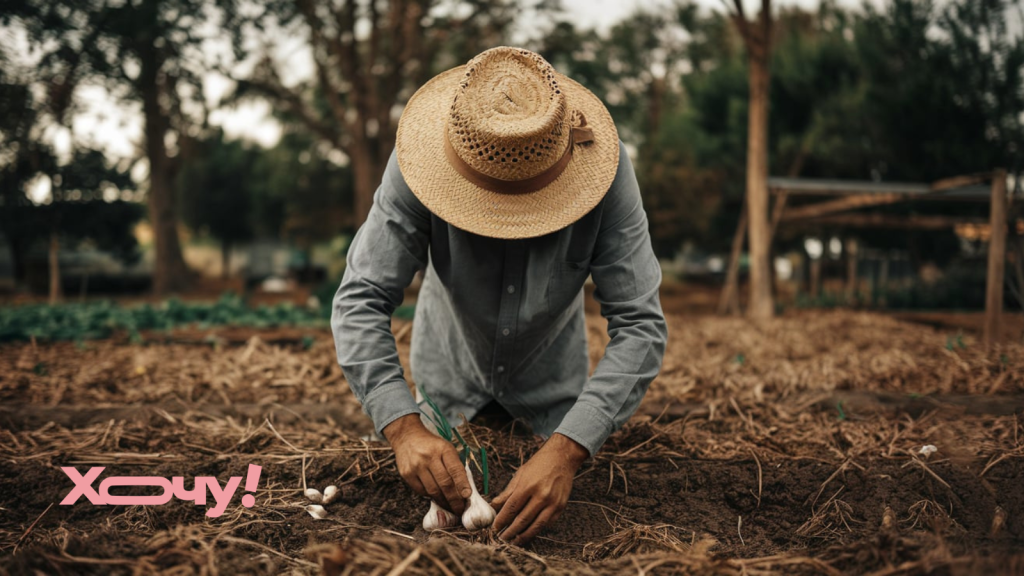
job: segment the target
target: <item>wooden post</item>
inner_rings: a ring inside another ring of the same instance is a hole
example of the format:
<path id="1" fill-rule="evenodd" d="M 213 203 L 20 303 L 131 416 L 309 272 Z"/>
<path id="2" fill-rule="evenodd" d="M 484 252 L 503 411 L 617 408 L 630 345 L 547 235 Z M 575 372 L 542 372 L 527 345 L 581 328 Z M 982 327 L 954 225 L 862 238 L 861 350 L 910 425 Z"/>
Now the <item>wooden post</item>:
<path id="1" fill-rule="evenodd" d="M 52 229 L 50 234 L 48 254 L 49 276 L 49 305 L 57 304 L 61 298 L 61 282 L 59 262 L 59 237 L 56 229 Z"/>
<path id="2" fill-rule="evenodd" d="M 742 0 L 733 0 L 734 11 L 731 16 L 745 44 L 748 58 L 748 71 L 749 87 L 747 149 L 746 196 L 748 228 L 748 251 L 750 262 L 750 300 L 747 312 L 752 319 L 759 320 L 771 319 L 775 311 L 772 297 L 770 267 L 770 238 L 768 203 L 768 113 L 773 19 L 771 13 L 771 0 L 761 0 L 761 11 L 756 21 L 748 21 Z"/>
<path id="3" fill-rule="evenodd" d="M 748 45 L 748 58 L 750 90 L 748 130 L 747 174 L 748 238 L 748 249 L 750 264 L 750 300 L 748 312 L 751 318 L 758 320 L 770 319 L 774 313 L 771 285 L 770 260 L 770 232 L 767 179 L 768 171 L 767 136 L 768 126 L 768 105 L 770 78 L 769 73 L 769 56 L 766 50 L 750 50 Z"/>
<path id="4" fill-rule="evenodd" d="M 1006 171 L 998 168 L 993 173 L 991 188 L 991 200 L 990 221 L 991 231 L 988 254 L 988 266 L 986 288 L 986 304 L 983 337 L 985 346 L 988 347 L 997 342 L 1001 334 L 1000 318 L 1003 306 L 1004 273 L 1005 269 L 1007 200 L 1006 191 Z"/>
<path id="5" fill-rule="evenodd" d="M 719 315 L 726 315 L 732 313 L 739 313 L 738 285 L 739 263 L 741 253 L 747 230 L 747 209 L 745 200 L 741 209 L 740 218 L 733 239 L 725 282 L 720 298 L 718 309 Z"/>
<path id="6" fill-rule="evenodd" d="M 810 266 L 810 296 L 816 301 L 821 295 L 821 282 L 822 262 L 822 258 L 818 258 L 816 259 L 811 259 Z"/>
<path id="7" fill-rule="evenodd" d="M 853 302 L 857 296 L 858 288 L 858 244 L 856 239 L 851 238 L 846 241 L 847 275 L 846 298 L 848 304 Z"/>

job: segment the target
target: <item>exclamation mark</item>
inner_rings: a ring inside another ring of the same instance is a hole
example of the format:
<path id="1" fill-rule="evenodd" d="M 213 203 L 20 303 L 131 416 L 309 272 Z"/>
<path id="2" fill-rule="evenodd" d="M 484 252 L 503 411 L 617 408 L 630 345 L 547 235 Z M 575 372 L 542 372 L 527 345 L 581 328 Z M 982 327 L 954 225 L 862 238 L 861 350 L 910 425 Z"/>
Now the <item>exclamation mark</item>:
<path id="1" fill-rule="evenodd" d="M 245 484 L 245 490 L 251 492 L 255 492 L 258 487 L 259 480 L 261 475 L 261 466 L 249 464 Z M 246 494 L 242 496 L 241 502 L 245 507 L 250 508 L 255 505 L 255 497 L 251 494 Z"/>

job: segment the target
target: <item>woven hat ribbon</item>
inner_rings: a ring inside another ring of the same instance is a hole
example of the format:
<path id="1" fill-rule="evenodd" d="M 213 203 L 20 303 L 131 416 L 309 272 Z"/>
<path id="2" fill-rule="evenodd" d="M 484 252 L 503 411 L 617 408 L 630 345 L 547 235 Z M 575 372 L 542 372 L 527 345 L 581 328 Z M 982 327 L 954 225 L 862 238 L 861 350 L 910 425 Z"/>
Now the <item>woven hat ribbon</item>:
<path id="1" fill-rule="evenodd" d="M 576 112 L 575 116 L 579 119 L 579 123 L 570 127 L 569 143 L 564 153 L 556 163 L 538 174 L 529 178 L 517 180 L 505 180 L 493 177 L 480 172 L 462 160 L 452 146 L 446 133 L 444 140 L 444 149 L 449 164 L 463 177 L 477 186 L 492 192 L 504 194 L 526 194 L 542 189 L 556 180 L 569 164 L 576 144 L 583 144 L 594 140 L 593 132 L 582 113 Z"/>

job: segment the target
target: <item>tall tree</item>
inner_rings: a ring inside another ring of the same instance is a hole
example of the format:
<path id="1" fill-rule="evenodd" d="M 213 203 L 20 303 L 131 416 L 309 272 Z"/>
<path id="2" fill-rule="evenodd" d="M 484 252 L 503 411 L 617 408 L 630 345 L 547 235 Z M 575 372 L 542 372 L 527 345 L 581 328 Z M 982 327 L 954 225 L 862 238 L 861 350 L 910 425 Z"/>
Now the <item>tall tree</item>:
<path id="1" fill-rule="evenodd" d="M 182 169 L 177 181 L 182 209 L 182 219 L 193 229 L 217 239 L 221 243 L 222 266 L 222 278 L 230 276 L 230 257 L 233 246 L 252 238 L 255 232 L 253 213 L 255 204 L 258 200 L 260 183 L 257 168 L 263 152 L 238 140 L 226 141 L 222 132 L 218 131 L 213 136 L 196 143 L 196 155 Z"/>
<path id="2" fill-rule="evenodd" d="M 128 261 L 134 258 L 136 244 L 132 228 L 143 212 L 137 205 L 105 197 L 136 188 L 126 170 L 113 168 L 100 152 L 80 146 L 72 133 L 69 150 L 59 156 L 44 136 L 45 128 L 55 125 L 68 130 L 69 118 L 74 109 L 74 91 L 82 75 L 82 58 L 67 45 L 57 44 L 39 58 L 35 65 L 26 68 L 14 62 L 0 49 L 0 115 L 2 119 L 0 145 L 0 229 L 11 248 L 16 283 L 27 281 L 26 261 L 29 250 L 41 244 L 47 244 L 50 302 L 56 302 L 61 296 L 61 273 L 59 255 L 62 245 L 88 239 Z M 49 196 L 40 203 L 31 201 L 26 193 L 28 185 L 45 181 L 50 185 Z"/>
<path id="3" fill-rule="evenodd" d="M 747 54 L 749 83 L 747 171 L 746 196 L 748 227 L 748 243 L 750 259 L 750 290 L 749 315 L 756 320 L 770 319 L 774 313 L 771 282 L 770 257 L 771 233 L 768 212 L 768 113 L 773 19 L 771 11 L 771 0 L 761 0 L 761 12 L 753 21 L 749 20 L 744 9 L 742 0 L 733 0 L 734 11 L 731 15 L 744 40 Z"/>
<path id="4" fill-rule="evenodd" d="M 864 115 L 871 119 L 865 135 L 871 145 L 870 168 L 873 176 L 883 179 L 928 181 L 954 175 L 991 170 L 997 166 L 1020 170 L 1024 151 L 1024 34 L 1020 27 L 1020 4 L 1007 0 L 955 0 L 939 6 L 927 0 L 891 0 L 881 11 L 868 5 L 856 28 L 855 43 L 865 78 Z M 1007 20 L 1016 15 L 1016 28 Z"/>
<path id="5" fill-rule="evenodd" d="M 155 244 L 154 289 L 158 294 L 185 288 L 190 277 L 183 259 L 178 232 L 177 200 L 173 183 L 183 157 L 187 157 L 190 141 L 205 125 L 205 105 L 202 95 L 202 75 L 208 62 L 203 51 L 219 32 L 218 26 L 230 29 L 236 25 L 230 18 L 236 13 L 234 0 L 135 0 L 127 2 L 92 0 L 71 3 L 28 0 L 17 4 L 13 15 L 28 32 L 34 46 L 43 47 L 58 45 L 57 53 L 74 60 L 83 80 L 100 82 L 115 99 L 141 104 L 144 129 L 144 151 L 149 167 L 147 197 Z"/>
<path id="6" fill-rule="evenodd" d="M 364 221 L 372 203 L 372 198 L 394 145 L 400 107 L 415 88 L 428 80 L 435 73 L 462 63 L 482 50 L 500 44 L 525 3 L 521 0 L 268 0 L 265 10 L 253 20 L 253 30 L 271 31 L 279 37 L 283 29 L 288 37 L 300 36 L 308 42 L 315 67 L 315 79 L 288 86 L 282 79 L 281 64 L 275 60 L 272 38 L 264 38 L 258 64 L 251 75 L 238 83 L 238 96 L 255 95 L 268 98 L 278 106 L 290 112 L 326 143 L 345 154 L 351 163 L 355 193 L 354 206 L 356 226 Z M 236 45 L 244 45 L 242 36 L 236 36 Z"/>
<path id="7" fill-rule="evenodd" d="M 55 164 L 55 159 L 49 146 L 40 140 L 39 113 L 33 96 L 31 79 L 8 56 L 3 46 L 0 46 L 0 231 L 10 247 L 15 283 L 25 281 L 26 271 L 25 257 L 29 249 L 28 238 L 17 232 L 19 221 L 13 217 L 15 206 L 29 203 L 24 190 L 25 185 L 42 171 L 48 169 Z"/>
<path id="8" fill-rule="evenodd" d="M 270 218 L 274 218 L 281 235 L 295 246 L 307 253 L 305 260 L 309 262 L 309 252 L 315 243 L 331 239 L 339 235 L 339 231 L 354 229 L 353 209 L 353 182 L 351 164 L 343 166 L 337 162 L 337 153 L 318 144 L 314 136 L 294 125 L 286 125 L 286 131 L 276 147 L 265 152 L 258 173 L 263 175 L 261 180 L 266 200 L 261 201 L 257 212 L 264 214 L 260 219 L 264 227 L 270 228 Z M 271 207 L 278 207 L 273 214 L 269 214 Z"/>

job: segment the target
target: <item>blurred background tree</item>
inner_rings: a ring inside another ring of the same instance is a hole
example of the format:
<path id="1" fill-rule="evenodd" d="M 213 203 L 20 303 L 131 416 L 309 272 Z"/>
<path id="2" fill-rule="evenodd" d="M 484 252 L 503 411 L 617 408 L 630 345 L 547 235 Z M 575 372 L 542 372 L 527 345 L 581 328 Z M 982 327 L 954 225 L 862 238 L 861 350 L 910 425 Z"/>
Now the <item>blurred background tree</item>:
<path id="1" fill-rule="evenodd" d="M 177 181 L 183 220 L 192 229 L 216 239 L 221 244 L 222 276 L 226 279 L 230 274 L 230 259 L 232 246 L 251 239 L 255 234 L 255 206 L 264 196 L 260 189 L 263 184 L 258 171 L 259 163 L 266 152 L 238 140 L 226 141 L 222 132 L 218 131 L 213 135 L 195 143 L 193 148 L 194 158 L 183 167 Z"/>
<path id="2" fill-rule="evenodd" d="M 413 91 L 436 73 L 462 63 L 486 48 L 505 43 L 510 28 L 526 3 L 519 0 L 411 0 L 323 2 L 312 0 L 268 0 L 263 10 L 250 20 L 251 29 L 258 31 L 259 41 L 249 43 L 239 29 L 234 42 L 240 52 L 248 45 L 259 62 L 250 76 L 238 79 L 237 98 L 253 97 L 266 98 L 304 124 L 308 131 L 346 156 L 351 166 L 354 194 L 354 225 L 363 223 L 372 203 L 372 197 L 392 151 L 401 107 Z M 290 86 L 283 81 L 279 63 L 273 58 L 281 38 L 304 37 L 311 50 L 316 70 L 314 77 Z M 543 2 L 535 10 L 548 10 Z"/>
<path id="3" fill-rule="evenodd" d="M 671 259 L 687 244 L 711 255 L 728 250 L 746 199 L 750 115 L 750 44 L 737 26 L 735 2 L 724 8 L 687 0 L 647 5 L 607 27 L 587 27 L 553 0 L 264 0 L 242 5 L 229 0 L 149 0 L 61 3 L 0 0 L 3 27 L 24 31 L 36 67 L 1 58 L 0 180 L 4 206 L 32 203 L 24 194 L 45 174 L 57 195 L 66 185 L 60 167 L 82 162 L 91 146 L 79 133 L 72 148 L 54 146 L 51 126 L 70 128 L 81 86 L 100 86 L 116 105 L 137 115 L 143 128 L 137 158 L 106 161 L 106 169 L 125 171 L 142 159 L 134 178 L 145 192 L 154 238 L 154 286 L 158 292 L 177 289 L 188 277 L 181 254 L 178 214 L 186 228 L 219 241 L 223 261 L 233 248 L 262 238 L 283 242 L 311 260 L 314 247 L 355 229 L 365 216 L 390 152 L 403 104 L 429 77 L 497 44 L 517 43 L 537 50 L 562 71 L 587 86 L 608 104 L 637 169 L 658 255 Z M 889 181 L 924 181 L 1003 166 L 1018 174 L 1024 135 L 1024 54 L 1019 9 L 1012 0 L 894 0 L 864 6 L 825 0 L 815 9 L 770 5 L 771 43 L 767 96 L 766 159 L 770 175 Z M 961 239 L 952 232 L 856 231 L 870 247 L 910 247 L 915 259 L 941 261 L 958 255 Z M 262 144 L 239 141 L 210 117 L 255 104 L 264 106 L 280 135 Z M 778 231 L 776 249 L 798 248 L 804 234 L 828 231 L 785 226 Z M 24 238 L 6 232 L 19 279 L 23 277 Z M 307 71 L 293 69 L 297 52 L 309 59 Z M 894 215 L 912 214 L 913 205 L 884 208 Z M 748 1 L 747 25 L 763 24 Z"/>
<path id="4" fill-rule="evenodd" d="M 51 303 L 60 300 L 62 289 L 59 254 L 62 243 L 73 245 L 89 241 L 128 263 L 138 258 L 136 239 L 132 229 L 144 213 L 138 205 L 120 200 L 121 191 L 133 190 L 135 185 L 126 171 L 112 166 L 103 153 L 79 145 L 71 138 L 68 158 L 62 159 L 43 137 L 46 119 L 64 127 L 73 109 L 73 95 L 78 79 L 80 59 L 61 51 L 66 47 L 61 46 L 47 54 L 33 69 L 19 68 L 0 50 L 0 80 L 0 114 L 3 118 L 3 136 L 0 151 L 3 167 L 0 171 L 0 229 L 10 247 L 15 281 L 25 282 L 27 276 L 26 261 L 30 250 L 46 243 L 48 257 L 49 295 Z M 49 188 L 48 198 L 32 201 L 23 192 L 27 184 L 42 179 Z M 33 93 L 32 82 L 41 82 L 43 89 Z"/>
<path id="5" fill-rule="evenodd" d="M 238 27 L 229 17 L 237 12 L 233 0 L 136 0 L 116 3 L 103 0 L 87 0 L 71 3 L 28 0 L 11 3 L 18 7 L 6 18 L 17 17 L 24 28 L 33 47 L 44 52 L 42 62 L 75 70 L 75 80 L 85 79 L 102 84 L 110 95 L 125 104 L 141 104 L 145 138 L 143 148 L 148 165 L 147 190 L 150 223 L 153 229 L 155 249 L 153 280 L 154 291 L 159 294 L 187 287 L 190 277 L 181 252 L 174 181 L 183 159 L 188 157 L 190 144 L 206 125 L 207 110 L 202 94 L 202 76 L 209 66 L 203 50 L 224 30 Z"/>
<path id="6" fill-rule="evenodd" d="M 940 6 L 922 0 L 892 0 L 883 8 L 844 9 L 826 0 L 814 11 L 788 7 L 776 10 L 769 111 L 769 164 L 773 175 L 870 180 L 929 181 L 947 176 L 1020 164 L 1024 88 L 1021 33 L 1007 27 L 1013 4 L 1004 0 L 956 1 Z M 618 36 L 615 27 L 605 35 L 563 23 L 538 43 L 540 51 L 611 104 L 623 138 L 637 150 L 636 164 L 659 253 L 668 255 L 689 239 L 712 251 L 725 250 L 735 228 L 743 199 L 747 136 L 748 78 L 741 38 L 724 14 L 681 3 L 670 10 L 644 11 L 618 25 L 632 33 Z M 675 61 L 684 71 L 668 81 L 657 107 L 640 96 L 651 93 L 657 77 L 640 64 L 631 75 L 617 44 L 672 46 L 656 39 L 667 27 L 683 32 Z M 636 78 L 624 83 L 640 86 L 620 101 L 624 77 Z M 643 111 L 661 106 L 656 123 Z"/>

